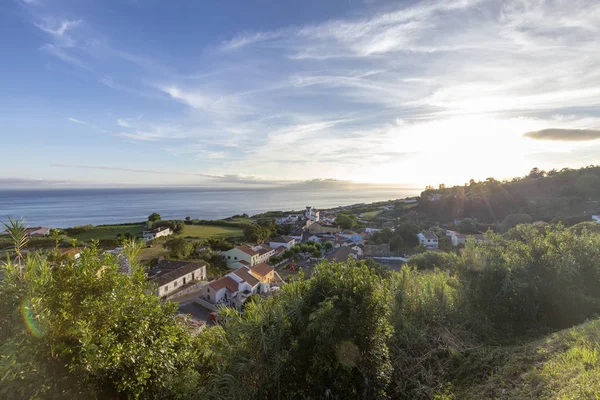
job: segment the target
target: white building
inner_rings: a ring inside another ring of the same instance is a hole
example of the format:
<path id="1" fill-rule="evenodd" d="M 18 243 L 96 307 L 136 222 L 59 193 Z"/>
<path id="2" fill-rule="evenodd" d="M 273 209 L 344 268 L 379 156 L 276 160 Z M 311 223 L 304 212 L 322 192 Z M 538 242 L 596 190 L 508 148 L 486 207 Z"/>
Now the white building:
<path id="1" fill-rule="evenodd" d="M 320 213 L 318 210 L 314 209 L 310 206 L 308 206 L 306 207 L 305 218 L 308 220 L 315 222 L 319 221 Z"/>
<path id="2" fill-rule="evenodd" d="M 266 244 L 262 244 L 257 246 L 252 249 L 256 251 L 257 251 L 259 255 L 258 260 L 258 264 L 264 263 L 268 263 L 270 259 L 275 253 L 275 249 Z"/>
<path id="3" fill-rule="evenodd" d="M 281 225 L 293 224 L 299 222 L 302 216 L 302 214 L 288 214 L 288 215 L 281 217 L 276 217 L 275 220 L 276 224 Z"/>
<path id="4" fill-rule="evenodd" d="M 429 249 L 437 249 L 438 247 L 438 237 L 433 232 L 427 231 L 425 231 L 418 234 L 418 238 L 421 245 Z"/>
<path id="5" fill-rule="evenodd" d="M 269 246 L 272 248 L 285 247 L 289 249 L 289 248 L 293 247 L 296 243 L 296 239 L 292 237 L 283 235 L 285 236 L 280 236 L 273 239 L 269 242 Z"/>
<path id="6" fill-rule="evenodd" d="M 29 237 L 35 237 L 46 236 L 50 234 L 50 229 L 45 227 L 39 227 L 27 228 L 25 232 L 25 235 Z"/>
<path id="7" fill-rule="evenodd" d="M 600 215 L 593 215 L 592 218 L 592 220 L 596 222 L 600 222 Z"/>
<path id="8" fill-rule="evenodd" d="M 155 239 L 161 237 L 168 236 L 173 234 L 173 231 L 168 227 L 161 227 L 147 231 L 143 231 L 142 234 L 143 239 L 147 241 Z"/>
<path id="9" fill-rule="evenodd" d="M 469 238 L 473 238 L 476 243 L 486 242 L 485 235 L 481 234 L 461 234 L 454 231 L 447 231 L 446 235 L 450 237 L 453 247 L 457 247 L 460 244 L 465 244 Z"/>
<path id="10" fill-rule="evenodd" d="M 226 263 L 229 268 L 237 268 L 245 264 L 239 261 L 246 261 L 247 265 L 251 267 L 260 263 L 260 257 L 259 252 L 250 247 L 246 245 L 241 245 L 227 251 L 223 251 L 222 254 L 224 256 Z"/>
<path id="11" fill-rule="evenodd" d="M 209 283 L 202 288 L 200 294 L 201 298 L 215 305 L 230 306 L 242 311 L 243 302 L 251 295 L 256 293 L 271 292 L 270 280 L 265 277 L 270 277 L 273 273 L 273 268 L 264 263 L 257 267 L 256 273 L 251 269 L 245 266 L 239 268 L 223 277 Z M 261 279 L 264 274 L 265 278 Z"/>
<path id="12" fill-rule="evenodd" d="M 167 296 L 180 289 L 186 285 L 195 282 L 204 281 L 207 279 L 206 264 L 197 262 L 162 260 L 157 265 L 155 269 L 156 273 L 150 280 L 156 286 L 156 294 L 162 297 Z"/>

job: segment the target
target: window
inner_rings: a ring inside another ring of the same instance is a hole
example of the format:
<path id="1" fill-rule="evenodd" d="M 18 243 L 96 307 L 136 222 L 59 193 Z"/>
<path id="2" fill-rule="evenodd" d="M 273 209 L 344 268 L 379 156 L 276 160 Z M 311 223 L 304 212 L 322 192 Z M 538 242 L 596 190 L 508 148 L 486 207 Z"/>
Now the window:
<path id="1" fill-rule="evenodd" d="M 235 260 L 237 260 L 237 257 L 234 257 Z"/>
<path id="2" fill-rule="evenodd" d="M 207 292 L 210 293 L 210 288 L 207 288 Z"/>
<path id="3" fill-rule="evenodd" d="M 174 287 L 177 287 L 178 283 L 177 281 L 174 281 Z"/>

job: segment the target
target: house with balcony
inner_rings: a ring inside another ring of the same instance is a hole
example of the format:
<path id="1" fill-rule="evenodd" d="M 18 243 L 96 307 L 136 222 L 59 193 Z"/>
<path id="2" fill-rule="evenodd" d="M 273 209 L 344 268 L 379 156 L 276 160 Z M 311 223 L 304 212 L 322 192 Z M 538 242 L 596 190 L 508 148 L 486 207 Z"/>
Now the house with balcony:
<path id="1" fill-rule="evenodd" d="M 429 231 L 420 232 L 417 236 L 420 244 L 428 249 L 436 249 L 438 248 L 439 240 L 437 236 L 433 232 Z"/>

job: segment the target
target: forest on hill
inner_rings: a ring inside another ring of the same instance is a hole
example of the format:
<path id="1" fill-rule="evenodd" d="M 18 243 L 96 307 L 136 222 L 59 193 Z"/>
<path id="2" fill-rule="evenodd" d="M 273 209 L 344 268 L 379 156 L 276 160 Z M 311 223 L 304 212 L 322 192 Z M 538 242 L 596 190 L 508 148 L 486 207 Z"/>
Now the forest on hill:
<path id="1" fill-rule="evenodd" d="M 27 254 L 17 253 L 17 259 L 2 266 L 5 277 L 0 283 L 0 399 L 398 399 L 593 398 L 600 389 L 599 341 L 592 322 L 553 337 L 551 333 L 583 322 L 600 314 L 600 231 L 596 223 L 586 222 L 567 228 L 562 225 L 519 225 L 503 234 L 487 233 L 488 242 L 468 241 L 462 253 L 444 253 L 434 268 L 421 270 L 410 264 L 395 272 L 370 261 L 338 263 L 321 262 L 308 278 L 300 274 L 273 296 L 247 304 L 243 313 L 226 307 L 218 312 L 223 323 L 194 334 L 175 317 L 176 305 L 153 295 L 137 257 L 139 245 L 131 241 L 124 248 L 132 267 L 132 275 L 120 273 L 118 257 L 102 253 L 93 245 L 84 251 L 79 260 L 61 256 L 59 252 Z"/>
<path id="2" fill-rule="evenodd" d="M 553 170 L 547 172 L 534 168 L 527 176 L 506 181 L 499 181 L 493 178 L 477 182 L 473 180 L 461 186 L 446 187 L 442 184 L 437 189 L 430 187 L 422 192 L 417 211 L 431 219 L 446 222 L 461 218 L 474 218 L 483 223 L 501 222 L 510 215 L 527 214 L 535 221 L 541 220 L 549 222 L 578 217 L 583 220 L 592 213 L 600 211 L 600 166 L 590 166 L 579 169 L 566 168 L 559 171 Z"/>

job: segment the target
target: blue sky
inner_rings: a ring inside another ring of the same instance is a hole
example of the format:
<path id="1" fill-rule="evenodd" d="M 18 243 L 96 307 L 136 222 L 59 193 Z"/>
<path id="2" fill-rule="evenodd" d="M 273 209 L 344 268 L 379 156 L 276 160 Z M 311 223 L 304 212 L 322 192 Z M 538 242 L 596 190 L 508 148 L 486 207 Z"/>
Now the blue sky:
<path id="1" fill-rule="evenodd" d="M 37 184 L 66 185 L 151 185 L 174 184 L 225 185 L 287 180 L 334 179 L 412 185 L 464 183 L 470 179 L 503 178 L 525 174 L 532 166 L 546 169 L 589 165 L 600 162 L 600 3 L 594 0 L 505 0 L 382 1 L 376 0 L 311 1 L 79 0 L 4 0 L 0 6 L 0 83 L 0 116 L 3 153 L 0 159 L 0 183 L 8 186 L 31 180 Z"/>

